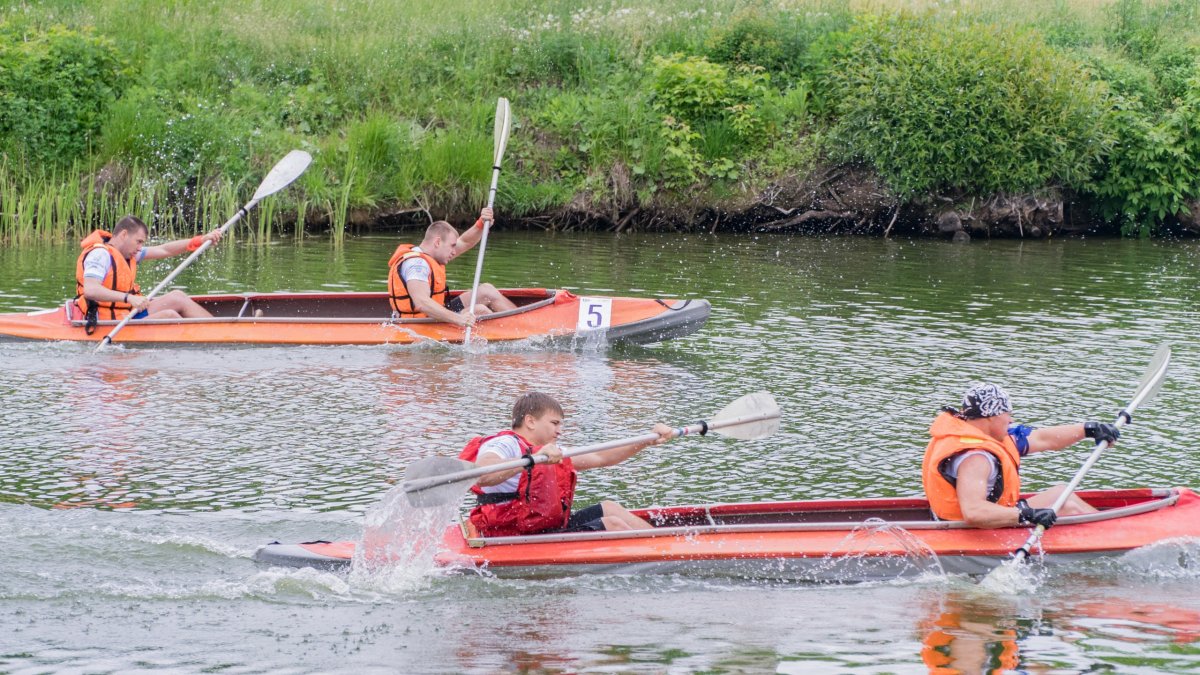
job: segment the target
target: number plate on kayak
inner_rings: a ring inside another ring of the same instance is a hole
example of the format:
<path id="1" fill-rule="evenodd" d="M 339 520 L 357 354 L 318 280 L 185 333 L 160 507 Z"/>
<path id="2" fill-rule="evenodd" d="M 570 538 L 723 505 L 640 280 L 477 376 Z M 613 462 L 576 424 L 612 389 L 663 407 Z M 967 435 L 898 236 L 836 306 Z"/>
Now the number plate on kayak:
<path id="1" fill-rule="evenodd" d="M 605 297 L 581 297 L 577 327 L 577 331 L 588 331 L 606 329 L 611 326 L 612 298 Z"/>

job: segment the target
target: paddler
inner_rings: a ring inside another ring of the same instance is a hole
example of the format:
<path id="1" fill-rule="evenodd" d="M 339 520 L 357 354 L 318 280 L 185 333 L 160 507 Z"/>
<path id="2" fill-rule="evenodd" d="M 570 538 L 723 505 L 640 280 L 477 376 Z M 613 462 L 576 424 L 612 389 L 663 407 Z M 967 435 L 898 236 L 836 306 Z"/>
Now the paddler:
<path id="1" fill-rule="evenodd" d="M 664 442 L 672 437 L 672 429 L 661 422 L 652 428 L 660 437 L 653 441 L 565 458 L 557 444 L 564 415 L 562 407 L 554 398 L 539 392 L 530 392 L 518 398 L 512 409 L 512 428 L 486 437 L 476 437 L 464 448 L 459 457 L 483 467 L 537 453 L 545 454 L 550 461 L 527 469 L 512 469 L 482 476 L 472 488 L 478 502 L 470 514 L 470 520 L 483 536 L 509 536 L 537 534 L 547 532 L 610 531 L 651 528 L 651 524 L 613 501 L 608 500 L 571 512 L 578 471 L 612 466 L 632 457 L 644 448 Z"/>
<path id="2" fill-rule="evenodd" d="M 127 215 L 120 219 L 111 232 L 96 229 L 81 242 L 82 251 L 77 261 L 76 274 L 77 289 L 75 302 L 85 317 L 87 334 L 94 332 L 96 320 L 121 320 L 132 311 L 134 319 L 207 318 L 213 316 L 180 290 L 174 290 L 152 300 L 143 296 L 136 282 L 137 266 L 142 260 L 167 258 L 198 249 L 204 241 L 219 242 L 222 234 L 219 228 L 207 234 L 146 247 L 148 229 L 145 223 L 134 215 Z"/>
<path id="3" fill-rule="evenodd" d="M 451 298 L 446 284 L 445 265 L 472 248 L 480 241 L 485 222 L 492 222 L 493 210 L 485 207 L 474 225 L 460 236 L 456 229 L 447 221 L 437 221 L 428 226 L 420 245 L 400 244 L 389 260 L 388 284 L 390 304 L 397 318 L 431 318 L 465 327 L 473 325 L 477 316 L 514 309 L 516 305 L 497 290 L 492 284 L 482 283 L 477 287 L 475 307 L 469 312 L 464 301 L 465 294 Z"/>
<path id="4" fill-rule="evenodd" d="M 941 520 L 962 520 L 972 527 L 985 528 L 1011 527 L 1022 524 L 1053 526 L 1058 517 L 1092 513 L 1097 510 L 1072 493 L 1057 514 L 1050 508 L 1066 487 L 1060 485 L 1022 499 L 1019 470 L 1022 458 L 1029 454 L 1066 448 L 1086 438 L 1115 443 L 1121 434 L 1114 424 L 1093 422 L 1038 428 L 1013 423 L 1011 402 L 1007 393 L 996 384 L 973 384 L 963 395 L 961 410 L 945 406 L 930 428 L 932 438 L 925 452 L 922 471 L 924 489 L 934 515 Z"/>

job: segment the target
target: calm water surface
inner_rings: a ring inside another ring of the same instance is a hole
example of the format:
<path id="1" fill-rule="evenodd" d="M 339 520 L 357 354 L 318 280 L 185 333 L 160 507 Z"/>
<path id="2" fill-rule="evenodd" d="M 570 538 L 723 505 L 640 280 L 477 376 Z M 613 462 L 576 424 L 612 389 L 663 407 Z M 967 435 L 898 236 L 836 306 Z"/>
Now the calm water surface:
<path id="1" fill-rule="evenodd" d="M 1158 346 L 1170 342 L 1176 355 L 1165 388 L 1086 478 L 1085 488 L 1198 484 L 1200 243 L 1090 240 L 953 244 L 844 238 L 542 235 L 499 231 L 490 240 L 485 278 L 499 286 L 559 286 L 580 292 L 708 298 L 713 318 L 696 336 L 648 347 L 549 349 L 513 345 L 472 354 L 448 347 L 114 349 L 96 357 L 87 346 L 0 342 L 0 671 L 256 671 L 924 673 L 938 663 L 969 673 L 997 667 L 1050 673 L 1200 671 L 1200 545 L 1178 541 L 1110 562 L 1044 574 L 1035 592 L 1001 597 L 975 592 L 972 580 L 931 574 L 914 581 L 829 585 L 711 578 L 598 576 L 549 580 L 503 580 L 471 574 L 412 574 L 402 583 L 367 583 L 341 575 L 258 567 L 249 558 L 266 541 L 358 537 L 364 517 L 417 457 L 455 452 L 470 436 L 503 426 L 515 395 L 536 387 L 560 398 L 567 408 L 568 443 L 581 444 L 642 432 L 657 420 L 680 424 L 706 416 L 742 394 L 767 387 L 785 411 L 781 433 L 759 442 L 690 437 L 649 451 L 620 467 L 584 474 L 579 493 L 584 504 L 606 496 L 631 505 L 916 494 L 927 423 L 973 379 L 1006 384 L 1022 420 L 1037 425 L 1114 417 Z M 188 292 L 382 290 L 394 236 L 352 238 L 339 248 L 321 240 L 222 244 L 177 279 Z M 0 312 L 51 307 L 73 292 L 73 246 L 0 247 Z M 1084 445 L 1029 461 L 1024 479 L 1035 490 L 1067 479 L 1088 453 Z M 449 267 L 452 285 L 468 285 L 475 265 L 472 256 Z M 141 278 L 152 285 L 172 268 L 171 261 L 144 266 Z"/>

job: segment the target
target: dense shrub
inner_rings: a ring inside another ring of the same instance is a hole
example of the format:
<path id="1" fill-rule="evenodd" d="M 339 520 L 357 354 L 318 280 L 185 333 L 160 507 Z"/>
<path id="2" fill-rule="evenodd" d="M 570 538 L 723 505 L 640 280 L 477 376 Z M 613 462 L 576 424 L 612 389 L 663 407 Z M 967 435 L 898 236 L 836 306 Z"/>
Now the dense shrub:
<path id="1" fill-rule="evenodd" d="M 1090 81 L 1082 67 L 1047 46 L 1036 33 L 988 24 L 903 15 L 896 18 L 865 20 L 855 26 L 826 76 L 835 102 L 834 151 L 846 159 L 859 158 L 871 163 L 898 193 L 906 196 L 950 191 L 981 195 L 1039 189 L 1055 182 L 1078 183 L 1090 176 L 1110 140 L 1105 127 L 1103 88 Z"/>
<path id="2" fill-rule="evenodd" d="M 77 31 L 58 26 L 43 31 L 12 22 L 0 22 L 0 150 L 38 164 L 70 163 L 88 150 L 107 110 L 128 80 L 127 65 L 119 56 L 111 40 L 93 34 L 87 30 Z"/>

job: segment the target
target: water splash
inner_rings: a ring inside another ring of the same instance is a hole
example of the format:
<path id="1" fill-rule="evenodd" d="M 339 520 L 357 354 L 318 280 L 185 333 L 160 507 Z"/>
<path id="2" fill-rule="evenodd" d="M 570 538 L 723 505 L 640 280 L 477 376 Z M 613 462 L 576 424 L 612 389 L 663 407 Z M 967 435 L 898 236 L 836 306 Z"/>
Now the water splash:
<path id="1" fill-rule="evenodd" d="M 389 593 L 402 593 L 426 587 L 432 578 L 443 573 L 436 560 L 445 530 L 456 514 L 457 505 L 453 503 L 419 508 L 411 504 L 402 486 L 398 485 L 390 490 L 380 502 L 367 510 L 362 538 L 357 544 L 351 566 L 350 581 L 352 585 Z"/>
<path id="2" fill-rule="evenodd" d="M 1119 558 L 1117 562 L 1122 568 L 1150 578 L 1172 580 L 1184 580 L 1200 578 L 1200 538 L 1176 538 L 1162 541 L 1130 551 Z"/>
<path id="3" fill-rule="evenodd" d="M 945 577 L 946 573 L 936 553 L 919 538 L 903 528 L 876 518 L 872 518 L 850 531 L 843 540 L 820 560 L 811 570 L 813 580 L 836 583 L 885 579 L 923 577 Z M 885 553 L 881 554 L 877 551 L 887 551 L 895 542 L 903 549 L 903 554 Z"/>

